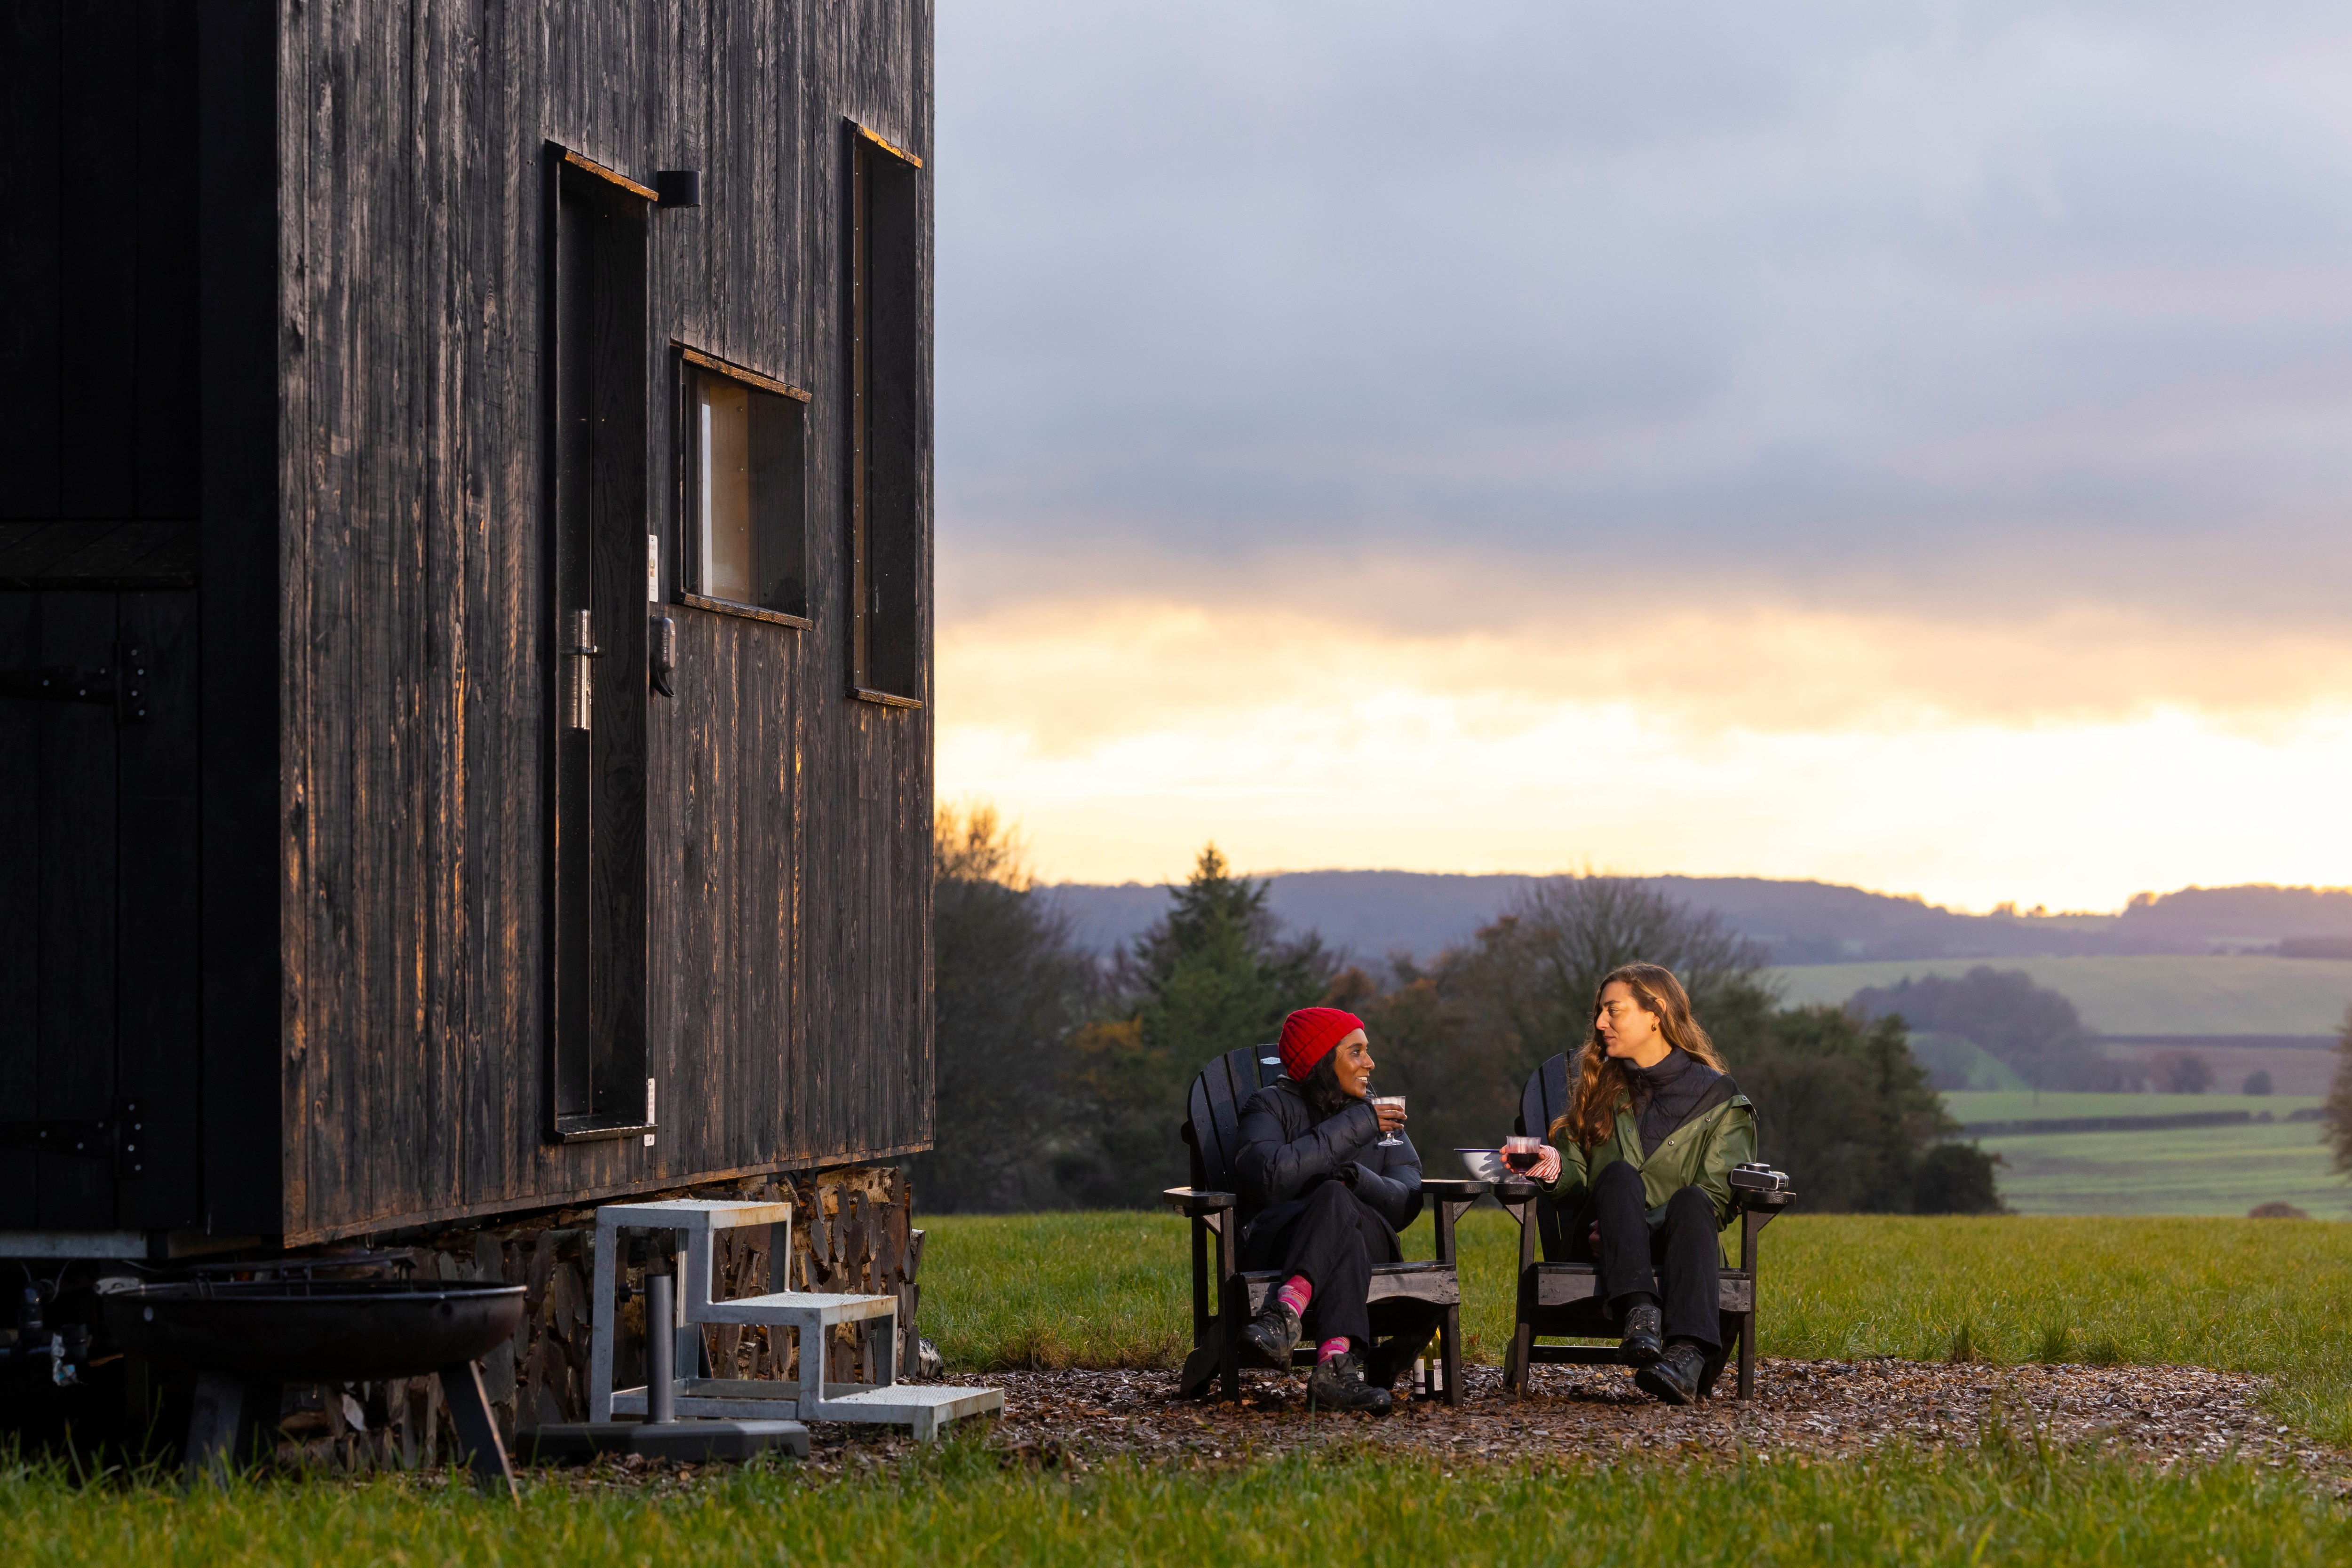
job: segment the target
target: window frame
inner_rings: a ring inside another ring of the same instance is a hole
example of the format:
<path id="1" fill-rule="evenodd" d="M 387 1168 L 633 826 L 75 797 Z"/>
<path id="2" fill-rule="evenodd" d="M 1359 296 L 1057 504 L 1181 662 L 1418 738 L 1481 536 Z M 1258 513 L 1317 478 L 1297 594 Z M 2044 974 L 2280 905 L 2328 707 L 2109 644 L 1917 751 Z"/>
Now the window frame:
<path id="1" fill-rule="evenodd" d="M 662 564 L 667 601 L 681 606 L 803 630 L 814 629 L 815 597 L 805 586 L 811 581 L 807 526 L 809 515 L 808 413 L 812 393 L 787 382 L 724 359 L 680 340 L 672 340 L 677 402 L 677 512 L 668 559 Z M 701 483 L 695 382 L 702 375 L 711 375 L 800 403 L 799 425 L 802 528 L 801 547 L 803 601 L 810 613 L 793 612 L 703 592 L 700 529 Z"/>
<path id="2" fill-rule="evenodd" d="M 549 613 L 547 800 L 546 1137 L 560 1145 L 657 1134 L 646 990 L 649 882 L 642 850 L 646 800 L 642 789 L 614 784 L 645 774 L 646 712 L 641 690 L 631 699 L 627 672 L 646 667 L 646 617 L 635 592 L 612 592 L 624 573 L 599 570 L 611 549 L 647 527 L 656 504 L 647 465 L 655 417 L 647 343 L 654 190 L 552 141 L 546 144 L 544 289 L 546 589 Z M 602 654 L 592 677 L 568 654 L 567 624 L 584 599 Z M 566 423 L 605 400 L 625 415 L 619 429 L 574 447 Z M 566 695 L 586 678 L 599 693 L 584 731 L 565 723 Z M 604 326 L 581 331 L 581 311 Z"/>
<path id="3" fill-rule="evenodd" d="M 880 167 L 919 181 L 925 169 L 922 159 L 853 120 L 845 121 L 848 141 L 845 298 L 847 372 L 845 466 L 845 591 L 848 611 L 848 696 L 889 707 L 921 708 L 927 699 L 920 694 L 890 690 L 881 684 L 873 636 L 880 615 L 872 601 L 881 548 L 876 539 L 873 491 L 875 384 L 870 368 L 875 300 L 871 171 Z M 918 651 L 913 656 L 916 674 L 908 685 L 925 685 L 931 672 L 920 651 L 929 617 L 930 516 L 928 503 L 917 514 L 916 607 L 907 623 Z"/>

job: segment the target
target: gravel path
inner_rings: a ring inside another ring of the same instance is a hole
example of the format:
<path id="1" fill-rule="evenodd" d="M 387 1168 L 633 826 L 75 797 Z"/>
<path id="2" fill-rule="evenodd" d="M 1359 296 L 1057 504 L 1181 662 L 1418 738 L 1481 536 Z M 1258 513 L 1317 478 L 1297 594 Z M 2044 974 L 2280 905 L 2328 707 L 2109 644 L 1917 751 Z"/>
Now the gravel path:
<path id="1" fill-rule="evenodd" d="M 1646 1396 L 1617 1368 L 1538 1366 L 1526 1398 L 1504 1393 L 1497 1368 L 1468 1368 L 1463 1406 L 1412 1401 L 1385 1419 L 1307 1414 L 1301 1378 L 1258 1377 L 1242 1407 L 1175 1401 L 1168 1374 L 1077 1371 L 1000 1375 L 1008 1407 L 992 1440 L 1010 1449 L 1076 1455 L 1127 1453 L 1187 1460 L 1276 1452 L 1338 1435 L 1381 1448 L 1488 1459 L 1570 1455 L 1606 1459 L 1634 1453 L 1851 1455 L 1901 1439 L 1925 1448 L 1975 1446 L 1994 1418 L 2028 1441 L 2036 1427 L 2053 1446 L 2121 1448 L 2158 1462 L 2217 1458 L 2231 1451 L 2263 1463 L 2336 1470 L 2346 1457 L 2300 1443 L 2257 1404 L 2268 1379 L 2192 1367 L 1988 1366 L 1875 1361 L 1768 1363 L 1759 1367 L 1755 1400 L 1715 1399 L 1692 1407 L 1668 1407 Z"/>
<path id="2" fill-rule="evenodd" d="M 1476 1464 L 1544 1458 L 1730 1458 L 1738 1453 L 1844 1458 L 1902 1440 L 1925 1449 L 1975 1447 L 1996 1420 L 2026 1442 L 2036 1428 L 2050 1446 L 2129 1453 L 2161 1466 L 2238 1456 L 2273 1468 L 2294 1467 L 2340 1488 L 2352 1457 L 2301 1442 L 2257 1404 L 2267 1378 L 2179 1366 L 1964 1365 L 1868 1360 L 1762 1363 L 1753 1402 L 1719 1398 L 1695 1407 L 1666 1407 L 1641 1394 L 1620 1369 L 1538 1366 L 1525 1398 L 1505 1395 L 1498 1368 L 1468 1368 L 1462 1407 L 1424 1401 L 1403 1404 L 1387 1419 L 1307 1412 L 1302 1377 L 1251 1374 L 1241 1406 L 1177 1400 L 1172 1373 L 1088 1370 L 1013 1373 L 967 1379 L 1004 1388 L 1008 1406 L 988 1438 L 1010 1460 L 1080 1469 L 1120 1455 L 1185 1468 L 1220 1468 L 1332 1442 Z M 914 1450 L 905 1436 L 816 1422 L 808 1472 L 812 1480 L 891 1465 Z M 611 1459 L 569 1476 L 579 1486 L 691 1484 L 679 1467 Z"/>

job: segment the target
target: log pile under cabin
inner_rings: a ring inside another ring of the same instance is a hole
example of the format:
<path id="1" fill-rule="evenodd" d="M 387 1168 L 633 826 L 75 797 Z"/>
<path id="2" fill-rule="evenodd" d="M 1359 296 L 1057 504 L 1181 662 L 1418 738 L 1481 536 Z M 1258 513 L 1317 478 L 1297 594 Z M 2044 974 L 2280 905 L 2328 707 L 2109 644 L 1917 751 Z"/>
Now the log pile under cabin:
<path id="1" fill-rule="evenodd" d="M 638 1196 L 637 1202 L 685 1197 L 792 1202 L 790 1252 L 778 1270 L 772 1227 L 721 1232 L 713 1291 L 730 1298 L 782 1289 L 898 1295 L 901 1343 L 888 1349 L 868 1343 L 862 1325 L 843 1325 L 827 1349 L 827 1381 L 870 1381 L 877 1354 L 896 1354 L 898 1377 L 912 1379 L 920 1371 L 918 1316 L 923 1234 L 911 1226 L 912 1186 L 897 1167 L 868 1167 L 750 1179 Z M 484 1358 L 484 1380 L 502 1436 L 511 1445 L 518 1428 L 587 1418 L 595 1209 L 564 1208 L 478 1228 L 447 1228 L 394 1239 L 408 1255 L 411 1279 L 501 1281 L 526 1287 L 526 1312 L 516 1339 Z M 457 1450 L 436 1378 L 289 1390 L 280 1462 L 346 1471 L 437 1467 Z M 785 1331 L 723 1324 L 703 1330 L 710 1376 L 783 1379 L 797 1377 L 800 1349 Z M 659 1251 L 636 1248 L 617 1261 L 625 1295 L 615 1345 L 615 1386 L 643 1383 L 643 1280 L 671 1266 Z"/>

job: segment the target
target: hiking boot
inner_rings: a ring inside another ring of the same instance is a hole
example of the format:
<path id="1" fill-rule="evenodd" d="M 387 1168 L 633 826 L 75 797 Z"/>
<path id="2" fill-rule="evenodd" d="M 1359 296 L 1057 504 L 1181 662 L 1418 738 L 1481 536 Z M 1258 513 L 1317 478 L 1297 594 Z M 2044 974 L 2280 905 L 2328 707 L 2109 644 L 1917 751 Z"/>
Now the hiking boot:
<path id="1" fill-rule="evenodd" d="M 1655 1302 L 1645 1300 L 1632 1306 L 1624 1314 L 1620 1351 L 1621 1364 L 1633 1367 L 1646 1366 L 1659 1359 L 1664 1351 L 1662 1311 Z"/>
<path id="2" fill-rule="evenodd" d="M 1668 1405 L 1684 1406 L 1696 1403 L 1706 1363 L 1706 1354 L 1701 1346 L 1687 1341 L 1677 1341 L 1666 1348 L 1661 1357 L 1636 1372 L 1634 1380 L 1640 1387 Z"/>
<path id="3" fill-rule="evenodd" d="M 1244 1328 L 1241 1336 L 1244 1363 L 1276 1369 L 1287 1369 L 1291 1364 L 1291 1354 L 1300 1337 L 1301 1319 L 1278 1299 L 1273 1299 Z"/>
<path id="4" fill-rule="evenodd" d="M 1366 1382 L 1358 1356 L 1349 1352 L 1318 1363 L 1308 1378 L 1307 1388 L 1310 1401 L 1326 1408 L 1346 1411 L 1361 1411 L 1383 1416 L 1389 1413 L 1392 1403 L 1390 1390 Z"/>

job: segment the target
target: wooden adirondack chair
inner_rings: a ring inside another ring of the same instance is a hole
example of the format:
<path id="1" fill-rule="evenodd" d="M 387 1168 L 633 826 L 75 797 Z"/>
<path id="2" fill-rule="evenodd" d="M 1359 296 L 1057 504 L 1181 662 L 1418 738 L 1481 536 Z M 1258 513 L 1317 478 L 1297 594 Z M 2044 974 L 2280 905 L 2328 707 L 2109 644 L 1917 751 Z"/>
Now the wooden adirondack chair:
<path id="1" fill-rule="evenodd" d="M 1196 1396 L 1219 1381 L 1225 1399 L 1241 1396 L 1241 1333 L 1282 1279 L 1277 1272 L 1240 1270 L 1236 1168 L 1240 1109 L 1259 1088 L 1281 1077 L 1280 1061 L 1270 1045 L 1231 1051 L 1207 1064 L 1192 1086 L 1181 1135 L 1191 1150 L 1192 1186 L 1166 1189 L 1167 1201 L 1192 1220 L 1193 1349 L 1182 1372 L 1183 1396 Z M 1442 1390 L 1449 1406 L 1461 1400 L 1460 1291 L 1455 1260 L 1455 1227 L 1460 1215 L 1490 1189 L 1486 1181 L 1423 1178 L 1422 1190 L 1436 1228 L 1434 1260 L 1374 1266 L 1370 1292 L 1371 1323 L 1377 1337 L 1420 1323 L 1428 1309 L 1437 1308 Z M 1294 1354 L 1294 1365 L 1312 1365 L 1314 1348 L 1302 1344 Z M 1216 1312 L 1210 1312 L 1211 1278 L 1216 1281 Z"/>
<path id="2" fill-rule="evenodd" d="M 1497 1199 L 1521 1226 L 1517 1323 L 1504 1374 L 1507 1389 L 1522 1390 L 1531 1364 L 1617 1364 L 1619 1333 L 1597 1291 L 1594 1264 L 1570 1261 L 1568 1226 L 1574 1220 L 1531 1182 L 1508 1178 L 1495 1185 Z M 1737 1397 L 1752 1397 L 1759 1233 L 1794 1197 L 1782 1174 L 1759 1169 L 1754 1179 L 1767 1185 L 1759 1189 L 1734 1186 L 1741 1200 L 1741 1266 L 1722 1271 L 1719 1300 L 1722 1349 L 1709 1361 L 1700 1387 L 1703 1395 L 1710 1394 L 1736 1343 L 1738 1357 Z M 1570 1058 L 1558 1054 L 1543 1062 L 1526 1082 L 1514 1131 L 1543 1137 L 1567 1105 Z M 1540 1344 L 1544 1338 L 1603 1339 L 1606 1344 Z"/>

